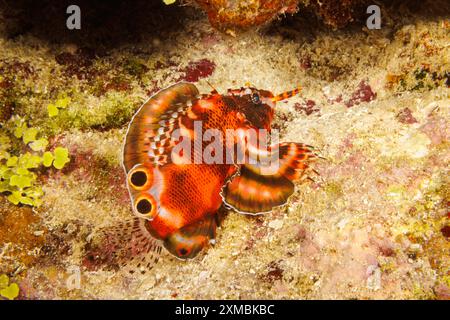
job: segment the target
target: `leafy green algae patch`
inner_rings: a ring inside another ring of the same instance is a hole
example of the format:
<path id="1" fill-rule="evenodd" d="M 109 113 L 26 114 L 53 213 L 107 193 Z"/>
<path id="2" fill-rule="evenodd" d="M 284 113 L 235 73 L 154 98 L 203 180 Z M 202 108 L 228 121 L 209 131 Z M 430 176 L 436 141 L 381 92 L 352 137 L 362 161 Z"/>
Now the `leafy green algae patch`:
<path id="1" fill-rule="evenodd" d="M 12 117 L 0 130 L 0 194 L 5 195 L 10 202 L 16 205 L 20 204 L 32 206 L 40 206 L 43 191 L 39 183 L 38 175 L 43 172 L 43 169 L 51 167 L 60 170 L 70 161 L 68 150 L 62 147 L 57 147 L 52 151 L 47 149 L 49 142 L 41 133 L 37 128 L 29 127 L 25 119 L 18 117 Z"/>

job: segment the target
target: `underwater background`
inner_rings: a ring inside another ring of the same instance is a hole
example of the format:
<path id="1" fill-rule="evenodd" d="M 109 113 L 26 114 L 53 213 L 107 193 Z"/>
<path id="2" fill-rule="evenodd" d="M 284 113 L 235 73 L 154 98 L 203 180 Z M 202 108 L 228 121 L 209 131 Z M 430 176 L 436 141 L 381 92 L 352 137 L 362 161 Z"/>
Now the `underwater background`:
<path id="1" fill-rule="evenodd" d="M 450 115 L 450 6 L 448 1 L 373 1 L 381 7 L 381 29 L 369 30 L 366 25 L 368 1 L 188 1 L 167 5 L 160 1 L 77 1 L 81 11 L 81 30 L 68 30 L 66 25 L 68 1 L 20 1 L 0 1 L 0 299 L 415 299 L 450 299 L 449 125 Z M 194 82 L 201 93 L 209 93 L 212 85 L 221 93 L 247 84 L 277 93 L 301 86 L 302 94 L 279 104 L 273 126 L 281 132 L 280 140 L 306 143 L 315 147 L 325 159 L 315 163 L 313 180 L 299 184 L 288 204 L 262 216 L 251 217 L 230 211 L 219 230 L 216 242 L 193 261 L 180 261 L 164 253 L 157 266 L 143 274 L 131 274 L 109 264 L 95 268 L 84 258 L 88 242 L 101 227 L 112 226 L 132 215 L 122 164 L 122 147 L 128 124 L 137 108 L 155 92 L 179 81 Z"/>

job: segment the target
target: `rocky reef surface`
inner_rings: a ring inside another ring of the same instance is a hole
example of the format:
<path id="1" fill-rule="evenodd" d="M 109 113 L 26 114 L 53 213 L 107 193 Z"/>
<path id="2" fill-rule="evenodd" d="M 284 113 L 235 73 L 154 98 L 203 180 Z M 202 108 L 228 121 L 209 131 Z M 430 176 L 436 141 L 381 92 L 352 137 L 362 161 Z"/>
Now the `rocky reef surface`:
<path id="1" fill-rule="evenodd" d="M 65 29 L 65 9 L 44 10 L 46 2 L 18 1 L 0 5 L 0 155 L 16 156 L 41 151 L 43 165 L 27 168 L 33 171 L 33 180 L 15 181 L 13 186 L 32 184 L 43 191 L 15 199 L 8 190 L 0 194 L 0 275 L 3 297 L 11 297 L 17 283 L 19 299 L 77 299 L 81 298 L 196 299 L 450 299 L 449 131 L 450 23 L 446 1 L 425 1 L 420 5 L 395 4 L 382 6 L 382 29 L 370 30 L 357 19 L 344 28 L 333 30 L 314 14 L 299 13 L 232 36 L 213 27 L 204 13 L 191 7 L 168 6 L 139 1 L 133 6 L 117 1 L 114 6 L 98 5 L 94 9 L 81 1 L 83 28 L 74 32 Z M 208 81 L 220 92 L 250 84 L 279 93 L 302 85 L 302 95 L 281 103 L 276 113 L 275 128 L 281 131 L 281 140 L 302 142 L 315 146 L 325 159 L 315 163 L 313 180 L 300 184 L 287 205 L 265 215 L 252 218 L 230 211 L 218 233 L 217 243 L 195 260 L 184 262 L 165 255 L 150 272 L 130 274 L 121 270 L 90 270 L 83 262 L 85 246 L 92 234 L 104 226 L 112 225 L 132 215 L 121 165 L 121 149 L 128 122 L 141 103 L 158 90 L 179 81 L 193 81 L 203 93 L 211 91 Z M 1 174 L 15 167 L 16 163 L 0 157 Z M 28 128 L 29 141 L 17 131 Z M 67 151 L 70 161 L 66 164 L 63 149 Z M 65 7 L 63 1 L 54 8 Z"/>

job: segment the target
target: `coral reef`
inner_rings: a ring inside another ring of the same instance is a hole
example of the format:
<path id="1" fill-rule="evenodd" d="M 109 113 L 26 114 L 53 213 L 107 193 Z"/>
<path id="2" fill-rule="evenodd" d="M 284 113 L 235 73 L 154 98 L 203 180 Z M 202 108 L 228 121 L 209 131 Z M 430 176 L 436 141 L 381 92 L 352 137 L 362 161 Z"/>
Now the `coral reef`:
<path id="1" fill-rule="evenodd" d="M 215 0 L 211 1 L 207 0 L 196 0 L 197 4 L 201 6 L 205 10 L 212 25 L 215 27 L 223 30 L 239 28 L 246 28 L 263 24 L 272 20 L 282 13 L 293 13 L 297 11 L 298 0 L 253 0 L 249 1 L 229 0 Z"/>
<path id="2" fill-rule="evenodd" d="M 313 12 L 324 21 L 325 24 L 333 28 L 339 28 L 347 25 L 357 19 L 364 17 L 365 11 L 368 5 L 373 4 L 369 1 L 361 0 L 350 0 L 340 1 L 326 0 L 322 1 L 314 0 L 252 0 L 248 1 L 230 0 L 196 0 L 195 3 L 205 10 L 212 25 L 221 30 L 234 34 L 233 30 L 240 29 L 246 29 L 259 25 L 266 24 L 280 16 L 297 13 L 301 15 L 309 11 Z"/>
<path id="3" fill-rule="evenodd" d="M 48 3 L 23 0 L 0 5 L 0 172 L 9 172 L 0 185 L 10 190 L 0 196 L 0 291 L 2 297 L 24 299 L 116 298 L 167 299 L 211 299 L 216 298 L 271 299 L 450 299 L 449 178 L 449 30 L 447 1 L 426 1 L 399 9 L 402 1 L 383 6 L 383 28 L 369 31 L 355 18 L 356 26 L 332 31 L 311 15 L 299 14 L 232 38 L 212 28 L 206 16 L 192 8 L 141 0 L 131 9 L 116 0 L 108 6 L 96 2 L 80 1 L 84 16 L 82 33 L 64 31 L 64 19 L 51 10 L 39 21 L 30 19 L 25 4 L 38 15 Z M 163 255 L 156 267 L 143 274 L 114 269 L 92 270 L 82 264 L 87 242 L 103 227 L 114 225 L 132 216 L 121 163 L 121 150 L 128 123 L 136 109 L 155 92 L 180 80 L 194 81 L 202 93 L 210 91 L 213 85 L 219 92 L 249 84 L 278 93 L 302 85 L 302 95 L 280 104 L 274 121 L 283 141 L 301 141 L 316 147 L 324 157 L 314 168 L 320 175 L 311 174 L 312 181 L 299 185 L 287 205 L 263 216 L 249 217 L 230 211 L 225 218 L 216 243 L 195 260 L 185 262 Z M 338 28 L 354 17 L 351 1 L 341 1 L 338 9 L 322 1 L 321 14 L 326 22 Z M 30 185 L 43 190 L 36 203 L 7 200 L 13 192 Z M 25 174 L 12 180 L 13 171 L 20 171 Z M 311 8 L 320 2 L 308 1 Z M 55 4 L 62 10 L 66 2 Z"/>

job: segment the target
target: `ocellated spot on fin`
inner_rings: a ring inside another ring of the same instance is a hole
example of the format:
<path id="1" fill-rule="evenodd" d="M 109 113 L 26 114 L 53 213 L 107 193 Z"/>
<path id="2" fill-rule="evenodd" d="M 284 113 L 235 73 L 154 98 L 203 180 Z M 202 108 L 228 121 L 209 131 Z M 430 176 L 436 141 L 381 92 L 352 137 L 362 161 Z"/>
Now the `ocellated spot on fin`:
<path id="1" fill-rule="evenodd" d="M 139 164 L 135 166 L 128 172 L 127 179 L 128 186 L 135 190 L 140 191 L 144 191 L 149 189 L 153 182 L 153 168 Z"/>
<path id="2" fill-rule="evenodd" d="M 198 254 L 210 241 L 215 239 L 217 224 L 215 215 L 207 215 L 206 217 L 184 227 L 170 235 L 164 242 L 164 247 L 172 254 L 178 258 L 183 260 L 195 258 Z"/>
<path id="3" fill-rule="evenodd" d="M 127 186 L 131 196 L 133 212 L 138 218 L 144 218 L 150 220 L 154 219 L 157 214 L 157 209 L 158 205 L 156 200 L 150 192 L 148 191 L 155 181 L 154 172 L 155 168 L 147 164 L 147 165 L 138 164 L 129 170 L 127 176 Z"/>
<path id="4" fill-rule="evenodd" d="M 110 227 L 104 227 L 94 234 L 92 238 L 86 245 L 83 260 L 83 266 L 90 270 L 104 269 L 107 270 L 125 270 L 131 273 L 137 272 L 144 273 L 152 269 L 159 259 L 162 251 L 162 246 L 161 242 L 150 235 L 145 226 L 146 220 L 137 218 L 133 218 Z"/>

